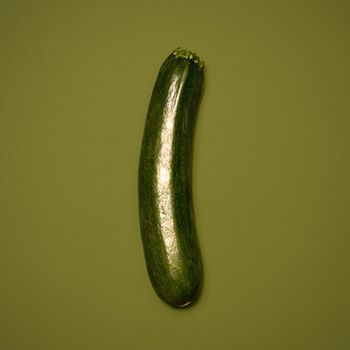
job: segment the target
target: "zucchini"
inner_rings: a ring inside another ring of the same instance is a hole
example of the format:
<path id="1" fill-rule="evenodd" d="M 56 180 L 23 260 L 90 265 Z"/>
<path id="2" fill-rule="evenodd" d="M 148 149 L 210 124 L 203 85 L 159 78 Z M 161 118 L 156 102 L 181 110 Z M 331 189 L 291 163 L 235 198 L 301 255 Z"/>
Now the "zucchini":
<path id="1" fill-rule="evenodd" d="M 139 214 L 140 228 L 147 269 L 151 282 L 155 291 L 162 300 L 174 307 L 184 307 L 192 303 L 198 296 L 202 281 L 202 263 L 195 228 L 192 195 L 192 152 L 195 121 L 204 78 L 204 64 L 197 55 L 187 50 L 179 48 L 169 55 L 161 67 L 155 84 L 149 106 L 143 135 L 139 165 L 138 182 Z"/>

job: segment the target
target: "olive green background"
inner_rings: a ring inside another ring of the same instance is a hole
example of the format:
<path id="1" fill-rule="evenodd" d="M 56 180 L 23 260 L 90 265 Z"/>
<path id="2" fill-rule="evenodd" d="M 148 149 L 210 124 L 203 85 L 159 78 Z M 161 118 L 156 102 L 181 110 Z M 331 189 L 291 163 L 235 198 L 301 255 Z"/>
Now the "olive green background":
<path id="1" fill-rule="evenodd" d="M 350 47 L 350 6 L 348 1 L 144 1 L 0 1 L 0 350 L 179 349 L 299 349 L 330 349 L 345 350 L 350 348 L 350 183 Z M 145 268 L 139 232 L 137 208 L 137 167 L 145 116 L 156 75 L 163 60 L 178 46 L 193 50 L 206 62 L 206 86 L 199 113 L 195 139 L 193 187 L 197 226 L 205 268 L 205 282 L 200 300 L 194 307 L 184 310 L 172 309 L 158 299 L 151 287 Z"/>

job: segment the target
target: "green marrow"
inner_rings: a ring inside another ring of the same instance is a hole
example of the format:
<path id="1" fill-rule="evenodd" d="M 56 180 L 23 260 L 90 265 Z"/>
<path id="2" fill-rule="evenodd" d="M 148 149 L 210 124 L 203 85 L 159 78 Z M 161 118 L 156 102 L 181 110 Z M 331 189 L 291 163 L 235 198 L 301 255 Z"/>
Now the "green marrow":
<path id="1" fill-rule="evenodd" d="M 184 307 L 195 301 L 201 288 L 202 278 L 202 264 L 195 226 L 192 196 L 192 155 L 195 121 L 204 78 L 204 65 L 197 55 L 187 50 L 179 48 L 170 54 L 161 67 L 154 87 L 146 119 L 139 163 L 138 187 L 140 228 L 147 269 L 153 288 L 160 298 L 173 307 Z"/>

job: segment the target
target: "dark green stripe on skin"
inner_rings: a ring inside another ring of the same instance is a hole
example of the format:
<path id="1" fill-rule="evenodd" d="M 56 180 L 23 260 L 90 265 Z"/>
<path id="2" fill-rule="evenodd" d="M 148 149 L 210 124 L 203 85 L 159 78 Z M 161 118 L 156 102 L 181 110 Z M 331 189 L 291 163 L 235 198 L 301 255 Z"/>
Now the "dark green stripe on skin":
<path id="1" fill-rule="evenodd" d="M 148 111 L 143 137 L 139 167 L 139 213 L 141 234 L 147 268 L 154 290 L 165 302 L 174 307 L 183 307 L 189 305 L 197 298 L 202 283 L 202 266 L 195 228 L 192 197 L 192 155 L 195 121 L 204 78 L 203 64 L 196 55 L 187 50 L 177 49 L 168 57 L 162 65 L 155 84 Z M 164 145 L 164 139 L 170 141 L 171 146 L 170 156 L 165 163 L 160 161 L 167 149 Z M 164 131 L 168 121 L 173 120 L 173 126 Z M 169 208 L 164 211 L 165 215 L 161 216 L 161 208 Z M 169 180 L 162 181 L 162 177 Z M 160 190 L 163 186 L 167 190 Z M 168 185 L 159 185 L 165 182 Z"/>

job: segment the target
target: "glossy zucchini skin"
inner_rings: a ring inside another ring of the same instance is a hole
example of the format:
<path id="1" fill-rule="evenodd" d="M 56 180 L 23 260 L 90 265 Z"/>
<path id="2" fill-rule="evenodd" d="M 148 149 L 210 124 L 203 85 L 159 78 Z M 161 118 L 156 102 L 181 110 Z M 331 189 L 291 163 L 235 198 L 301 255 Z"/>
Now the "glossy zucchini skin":
<path id="1" fill-rule="evenodd" d="M 138 185 L 140 230 L 148 273 L 154 289 L 160 298 L 173 307 L 184 307 L 191 304 L 198 296 L 202 281 L 202 264 L 195 226 L 192 196 L 192 156 L 195 121 L 204 78 L 204 65 L 194 53 L 183 49 L 177 49 L 167 58 L 161 67 L 154 87 L 146 119 L 140 155 Z"/>

